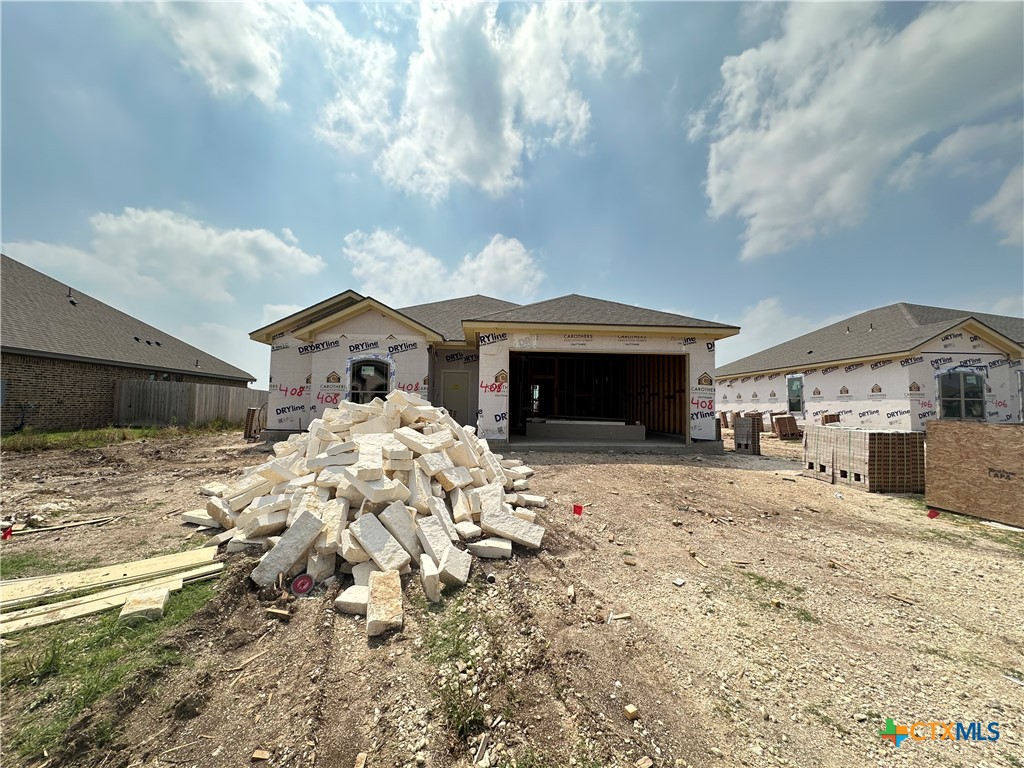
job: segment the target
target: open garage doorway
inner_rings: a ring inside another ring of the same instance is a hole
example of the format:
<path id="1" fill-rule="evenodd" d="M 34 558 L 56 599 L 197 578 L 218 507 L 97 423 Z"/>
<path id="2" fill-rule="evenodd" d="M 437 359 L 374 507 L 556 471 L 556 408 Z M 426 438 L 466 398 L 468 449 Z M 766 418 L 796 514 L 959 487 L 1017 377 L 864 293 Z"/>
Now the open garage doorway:
<path id="1" fill-rule="evenodd" d="M 529 437 L 570 436 L 597 439 L 644 439 L 648 432 L 688 439 L 689 411 L 686 355 L 654 355 L 587 353 L 510 352 L 509 393 L 510 434 Z"/>

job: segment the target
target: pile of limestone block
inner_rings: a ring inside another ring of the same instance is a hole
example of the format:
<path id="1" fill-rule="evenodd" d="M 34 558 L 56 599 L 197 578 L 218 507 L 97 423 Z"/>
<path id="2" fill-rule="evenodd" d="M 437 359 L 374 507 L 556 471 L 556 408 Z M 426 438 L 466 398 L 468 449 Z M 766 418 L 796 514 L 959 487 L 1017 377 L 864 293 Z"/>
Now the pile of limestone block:
<path id="1" fill-rule="evenodd" d="M 225 530 L 209 543 L 227 543 L 230 552 L 257 546 L 266 550 L 250 578 L 263 587 L 306 572 L 317 584 L 350 573 L 355 582 L 335 599 L 338 611 L 366 616 L 367 635 L 374 636 L 403 625 L 401 576 L 417 568 L 427 598 L 438 603 L 445 587 L 466 584 L 474 558 L 511 558 L 513 544 L 539 549 L 545 531 L 530 508 L 547 506 L 543 497 L 525 493 L 532 470 L 519 461 L 494 455 L 472 427 L 461 426 L 442 408 L 433 407 L 419 396 L 396 390 L 367 404 L 344 402 L 311 422 L 306 432 L 274 445 L 274 458 L 244 471 L 242 478 L 229 485 L 215 484 L 202 488 L 210 497 L 206 513 Z"/>

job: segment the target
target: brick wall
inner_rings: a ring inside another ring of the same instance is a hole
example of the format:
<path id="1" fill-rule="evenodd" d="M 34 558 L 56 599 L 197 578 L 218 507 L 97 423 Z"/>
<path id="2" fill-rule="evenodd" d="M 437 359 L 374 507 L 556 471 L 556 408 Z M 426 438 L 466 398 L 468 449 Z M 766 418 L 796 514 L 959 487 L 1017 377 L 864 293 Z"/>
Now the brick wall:
<path id="1" fill-rule="evenodd" d="M 84 429 L 109 426 L 114 418 L 114 384 L 119 379 L 149 379 L 151 370 L 4 353 L 0 359 L 0 378 L 5 383 L 0 421 L 0 430 L 7 434 L 21 422 L 22 404 L 36 405 L 25 410 L 25 423 L 39 431 Z M 246 382 L 185 374 L 181 380 L 186 382 L 246 387 Z"/>

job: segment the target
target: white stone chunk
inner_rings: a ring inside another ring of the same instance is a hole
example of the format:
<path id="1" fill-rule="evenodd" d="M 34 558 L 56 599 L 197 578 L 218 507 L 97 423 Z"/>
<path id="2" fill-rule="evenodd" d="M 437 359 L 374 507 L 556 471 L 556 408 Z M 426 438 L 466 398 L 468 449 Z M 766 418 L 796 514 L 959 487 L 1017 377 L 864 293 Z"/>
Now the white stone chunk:
<path id="1" fill-rule="evenodd" d="M 345 561 L 350 563 L 357 564 L 366 562 L 370 560 L 369 556 L 356 540 L 349 529 L 345 529 L 341 535 L 340 554 Z"/>
<path id="2" fill-rule="evenodd" d="M 442 470 L 437 476 L 438 481 L 444 490 L 449 492 L 457 488 L 461 488 L 472 484 L 472 477 L 469 470 L 464 467 L 452 467 L 454 468 Z"/>
<path id="3" fill-rule="evenodd" d="M 382 450 L 383 458 L 386 460 L 414 460 L 414 452 L 406 447 L 397 448 L 393 447 L 384 447 Z"/>
<path id="4" fill-rule="evenodd" d="M 472 522 L 473 518 L 473 511 L 470 499 L 470 495 L 460 488 L 455 488 L 450 495 L 452 506 L 452 512 L 455 522 Z"/>
<path id="5" fill-rule="evenodd" d="M 447 454 L 456 466 L 462 466 L 470 469 L 479 467 L 479 461 L 474 451 L 465 443 L 461 441 L 456 441 L 452 446 L 446 449 Z"/>
<path id="6" fill-rule="evenodd" d="M 340 546 L 342 532 L 346 529 L 348 524 L 349 502 L 345 499 L 333 499 L 326 502 L 321 509 L 321 517 L 324 522 L 323 530 L 314 545 L 317 552 L 325 553 L 338 553 Z"/>
<path id="7" fill-rule="evenodd" d="M 287 486 L 288 492 L 293 492 L 297 490 L 301 490 L 315 484 L 316 478 L 316 473 L 309 473 L 288 482 Z"/>
<path id="8" fill-rule="evenodd" d="M 440 563 L 446 551 L 453 546 L 443 525 L 433 517 L 421 518 L 417 527 L 417 536 L 424 550 L 435 562 Z"/>
<path id="9" fill-rule="evenodd" d="M 430 435 L 420 433 L 410 427 L 402 427 L 394 431 L 394 436 L 402 442 L 418 455 L 434 453 L 449 447 L 455 443 L 454 438 L 450 431 L 446 429 Z"/>
<path id="10" fill-rule="evenodd" d="M 296 478 L 297 476 L 291 467 L 294 461 L 290 460 L 280 460 L 267 462 L 258 469 L 257 472 L 267 479 L 275 483 L 287 482 Z"/>
<path id="11" fill-rule="evenodd" d="M 392 629 L 401 629 L 403 625 L 403 607 L 400 575 L 397 570 L 387 570 L 383 572 L 372 572 L 369 577 L 367 609 L 367 635 L 371 637 L 378 636 Z"/>
<path id="12" fill-rule="evenodd" d="M 442 452 L 432 453 L 421 455 L 416 460 L 417 464 L 427 477 L 434 477 L 440 472 L 454 467 L 454 465 L 446 453 Z"/>
<path id="13" fill-rule="evenodd" d="M 411 557 L 414 561 L 421 555 L 422 549 L 417 537 L 415 522 L 402 502 L 394 502 L 379 514 L 379 520 L 388 532 L 392 535 Z"/>
<path id="14" fill-rule="evenodd" d="M 472 522 L 460 522 L 455 525 L 456 532 L 463 541 L 469 541 L 482 537 L 483 531 L 479 526 Z"/>
<path id="15" fill-rule="evenodd" d="M 516 503 L 522 507 L 538 507 L 543 508 L 547 506 L 547 501 L 544 496 L 519 493 L 517 496 Z"/>
<path id="16" fill-rule="evenodd" d="M 214 496 L 221 497 L 223 493 L 229 490 L 231 486 L 218 482 L 214 481 L 205 484 L 200 487 L 200 492 L 207 496 Z"/>
<path id="17" fill-rule="evenodd" d="M 396 501 L 406 502 L 410 495 L 409 489 L 403 484 L 396 480 L 384 479 L 365 481 L 357 477 L 347 468 L 342 468 L 342 472 L 361 495 L 368 500 L 377 503 L 382 503 Z"/>
<path id="18" fill-rule="evenodd" d="M 357 585 L 348 588 L 339 594 L 334 602 L 334 606 L 337 611 L 341 613 L 357 615 L 366 615 L 369 592 L 367 585 Z"/>
<path id="19" fill-rule="evenodd" d="M 536 523 L 536 512 L 524 508 L 518 507 L 513 510 L 512 514 L 516 517 L 531 523 Z"/>
<path id="20" fill-rule="evenodd" d="M 279 510 L 260 514 L 247 520 L 241 531 L 247 539 L 269 536 L 285 530 L 288 518 L 288 510 Z"/>
<path id="21" fill-rule="evenodd" d="M 364 515 L 350 525 L 348 529 L 370 557 L 384 571 L 399 570 L 411 561 L 410 555 L 388 531 L 377 518 L 372 515 Z M 401 512 L 407 516 L 403 506 Z"/>
<path id="22" fill-rule="evenodd" d="M 490 559 L 511 558 L 512 554 L 512 542 L 508 539 L 492 537 L 466 544 L 469 552 L 478 557 Z"/>
<path id="23" fill-rule="evenodd" d="M 485 506 L 481 514 L 480 525 L 485 532 L 507 539 L 533 549 L 539 549 L 545 531 L 544 527 L 522 519 L 513 514 L 510 507 L 502 504 L 496 510 Z"/>
<path id="24" fill-rule="evenodd" d="M 487 480 L 492 483 L 496 482 L 503 486 L 506 485 L 507 481 L 503 470 L 494 455 L 486 450 L 481 457 L 481 465 L 484 469 Z"/>
<path id="25" fill-rule="evenodd" d="M 451 541 L 458 541 L 458 536 L 456 532 L 451 513 L 442 498 L 432 497 L 429 503 L 430 515 L 440 523 Z"/>
<path id="26" fill-rule="evenodd" d="M 219 497 L 211 497 L 207 504 L 207 513 L 225 529 L 230 529 L 235 527 L 235 520 L 238 516 L 237 512 L 233 511 L 225 500 Z"/>
<path id="27" fill-rule="evenodd" d="M 513 481 L 512 486 L 512 490 L 517 493 L 529 490 L 529 481 L 525 479 L 521 479 Z"/>
<path id="28" fill-rule="evenodd" d="M 330 467 L 348 466 L 356 464 L 358 460 L 358 455 L 352 451 L 347 453 L 330 454 L 324 453 L 320 454 L 306 462 L 307 468 L 312 471 L 318 471 Z"/>
<path id="29" fill-rule="evenodd" d="M 518 459 L 502 459 L 498 462 L 502 468 L 506 469 L 519 467 L 523 465 L 523 461 Z"/>
<path id="30" fill-rule="evenodd" d="M 346 453 L 355 453 L 358 457 L 357 448 L 357 444 L 352 440 L 334 442 L 325 448 L 321 455 L 326 454 L 326 455 L 335 456 Z"/>
<path id="31" fill-rule="evenodd" d="M 358 586 L 368 586 L 370 573 L 381 570 L 378 565 L 372 561 L 368 561 L 352 566 L 352 574 L 354 579 L 354 583 Z"/>
<path id="32" fill-rule="evenodd" d="M 451 545 L 445 552 L 439 564 L 440 579 L 443 583 L 455 586 L 462 586 L 468 581 L 472 564 L 472 555 Z"/>
<path id="33" fill-rule="evenodd" d="M 432 602 L 436 603 L 440 602 L 442 586 L 440 582 L 439 568 L 435 562 L 429 555 L 423 554 L 420 559 L 421 577 L 424 592 L 427 598 Z"/>
<path id="34" fill-rule="evenodd" d="M 283 534 L 279 543 L 273 549 L 266 553 L 249 577 L 258 585 L 265 586 L 273 583 L 281 573 L 288 572 L 304 556 L 306 551 L 313 543 L 322 530 L 322 521 L 310 512 L 305 512 L 297 518 Z"/>
<path id="35" fill-rule="evenodd" d="M 410 496 L 406 503 L 414 508 L 421 513 L 426 513 L 429 511 L 428 502 L 431 496 L 428 478 L 417 464 L 410 474 L 410 481 L 408 486 L 410 490 Z"/>
<path id="36" fill-rule="evenodd" d="M 200 509 L 189 511 L 181 514 L 182 522 L 200 526 L 213 527 L 223 527 L 220 523 L 211 516 L 207 511 Z"/>
<path id="37" fill-rule="evenodd" d="M 268 541 L 268 537 L 248 537 L 244 535 L 236 529 L 236 534 L 227 544 L 226 550 L 229 554 L 243 551 L 253 547 L 264 549 Z"/>
<path id="38" fill-rule="evenodd" d="M 337 563 L 337 557 L 335 553 L 321 553 L 312 548 L 307 556 L 306 573 L 313 578 L 314 582 L 319 584 L 331 577 L 335 574 Z"/>
<path id="39" fill-rule="evenodd" d="M 150 620 L 155 620 L 162 617 L 170 594 L 170 589 L 165 587 L 137 591 L 130 594 L 126 600 L 119 615 L 119 620 L 145 619 Z"/>
<path id="40" fill-rule="evenodd" d="M 280 441 L 273 444 L 273 451 L 276 457 L 281 457 L 286 456 L 294 453 L 298 449 L 294 442 Z"/>
<path id="41" fill-rule="evenodd" d="M 470 474 L 472 478 L 473 484 L 476 487 L 482 487 L 488 484 L 484 470 L 478 467 L 470 469 Z"/>

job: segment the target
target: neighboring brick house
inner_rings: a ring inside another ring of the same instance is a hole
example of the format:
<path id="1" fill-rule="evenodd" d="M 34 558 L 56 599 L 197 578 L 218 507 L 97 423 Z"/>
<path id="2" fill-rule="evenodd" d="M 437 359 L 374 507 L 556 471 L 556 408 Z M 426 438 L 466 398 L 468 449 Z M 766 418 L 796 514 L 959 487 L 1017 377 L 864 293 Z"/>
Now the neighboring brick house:
<path id="1" fill-rule="evenodd" d="M 271 346 L 268 429 L 298 432 L 339 400 L 366 402 L 395 388 L 423 395 L 464 424 L 475 425 L 480 436 L 498 444 L 519 438 L 642 439 L 649 433 L 674 437 L 684 442 L 715 441 L 714 396 L 715 342 L 739 332 L 737 327 L 575 294 L 521 306 L 480 294 L 397 309 L 348 290 L 252 332 L 249 338 Z"/>
<path id="2" fill-rule="evenodd" d="M 898 303 L 865 312 L 717 368 L 716 410 L 731 413 L 790 413 L 803 423 L 819 423 L 824 415 L 838 416 L 841 424 L 861 427 L 924 430 L 926 421 L 936 418 L 1009 423 L 1024 422 L 1024 318 L 905 303 Z"/>
<path id="3" fill-rule="evenodd" d="M 176 381 L 245 387 L 255 379 L 250 374 L 10 258 L 0 254 L 2 289 L 0 296 L 0 427 L 5 434 L 24 424 L 40 430 L 92 428 L 110 425 L 114 418 L 114 387 L 117 380 L 132 379 Z"/>

